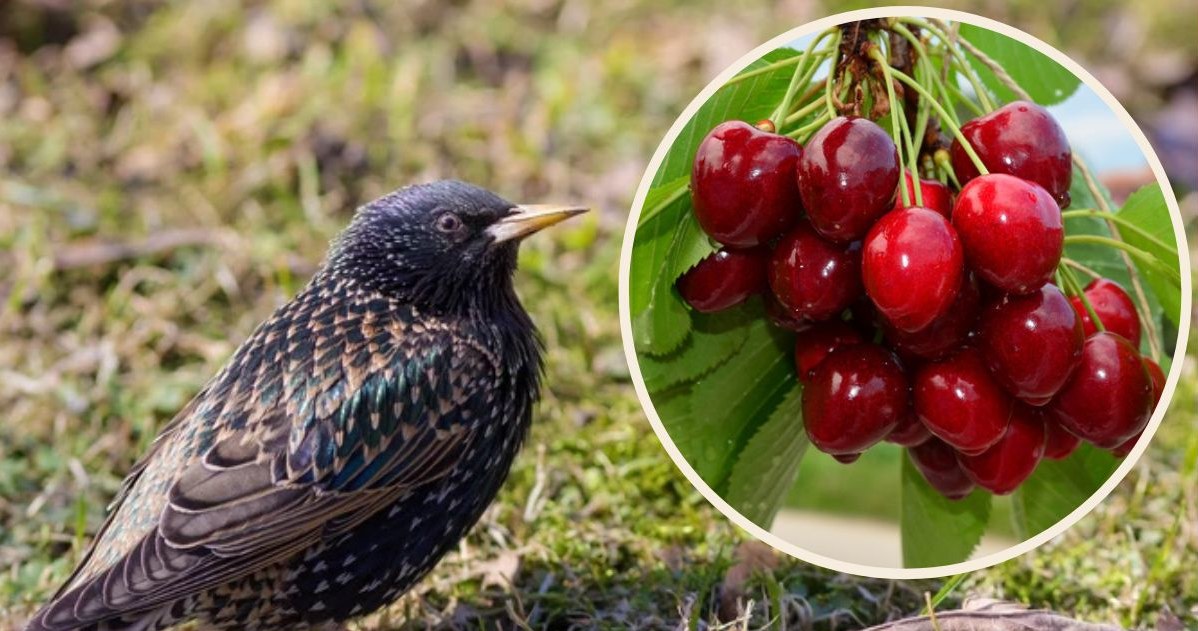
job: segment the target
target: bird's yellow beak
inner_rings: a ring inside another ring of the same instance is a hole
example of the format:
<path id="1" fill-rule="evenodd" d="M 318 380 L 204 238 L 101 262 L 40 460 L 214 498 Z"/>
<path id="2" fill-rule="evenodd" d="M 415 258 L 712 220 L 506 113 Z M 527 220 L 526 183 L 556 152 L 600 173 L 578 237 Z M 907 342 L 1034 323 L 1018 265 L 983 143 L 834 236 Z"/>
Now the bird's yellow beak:
<path id="1" fill-rule="evenodd" d="M 576 215 L 587 212 L 586 207 L 543 204 L 545 205 L 523 205 L 515 207 L 512 213 L 498 221 L 487 229 L 497 244 L 515 239 L 520 239 Z"/>

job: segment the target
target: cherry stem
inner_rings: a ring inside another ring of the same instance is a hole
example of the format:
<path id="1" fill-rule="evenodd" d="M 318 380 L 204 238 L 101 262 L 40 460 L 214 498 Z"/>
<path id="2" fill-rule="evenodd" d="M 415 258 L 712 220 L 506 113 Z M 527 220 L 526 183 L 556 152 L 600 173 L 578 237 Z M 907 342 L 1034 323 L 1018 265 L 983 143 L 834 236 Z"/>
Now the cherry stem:
<path id="1" fill-rule="evenodd" d="M 811 122 L 805 125 L 785 134 L 786 136 L 804 144 L 807 136 L 820 128 L 830 120 L 827 112 L 820 112 L 822 113 Z"/>
<path id="2" fill-rule="evenodd" d="M 780 60 L 744 73 L 735 76 L 725 83 L 723 87 L 735 84 L 788 66 L 800 64 L 805 60 L 800 56 L 795 56 L 786 59 Z"/>
<path id="3" fill-rule="evenodd" d="M 816 46 L 832 33 L 829 31 L 825 31 L 810 42 L 805 50 L 801 55 L 803 61 L 796 66 L 790 83 L 783 99 L 769 119 L 774 122 L 775 129 L 781 129 L 785 116 L 789 112 L 795 96 L 800 85 L 804 84 L 809 77 L 815 72 L 819 64 L 819 58 L 816 58 L 813 52 Z"/>
<path id="4" fill-rule="evenodd" d="M 961 145 L 973 163 L 980 175 L 988 175 L 989 171 L 976 153 L 971 144 L 962 134 L 959 127 L 952 121 L 951 117 L 942 105 L 936 101 L 934 96 L 908 75 L 896 69 L 891 69 L 890 74 L 919 93 L 922 98 L 927 99 L 929 103 L 941 117 L 941 123 L 947 127 Z"/>
<path id="5" fill-rule="evenodd" d="M 968 61 L 963 61 L 960 56 L 954 56 L 953 65 L 958 71 L 965 76 L 973 88 L 982 109 L 985 113 L 995 110 L 995 105 L 984 87 L 976 75 Z M 956 90 L 956 85 L 952 87 Z"/>
<path id="6" fill-rule="evenodd" d="M 1114 222 L 1134 233 L 1159 248 L 1176 256 L 1176 249 L 1162 241 L 1151 233 L 1130 221 L 1114 213 L 1085 208 L 1086 209 L 1072 209 L 1062 212 L 1062 218 L 1066 219 L 1073 218 L 1090 217 L 1099 218 Z"/>
<path id="7" fill-rule="evenodd" d="M 835 57 L 825 79 L 825 102 L 829 116 L 829 120 L 836 117 L 838 113 L 835 106 L 832 86 L 835 73 L 836 75 L 837 65 Z M 833 36 L 833 41 L 831 46 L 834 50 L 839 47 L 841 41 L 842 35 L 838 28 Z"/>
<path id="8" fill-rule="evenodd" d="M 951 164 L 951 159 L 947 151 L 939 149 L 933 153 L 933 160 L 937 167 L 944 173 L 945 173 L 956 189 L 961 190 L 961 185 Z"/>
<path id="9" fill-rule="evenodd" d="M 1163 274 L 1176 286 L 1180 288 L 1181 280 L 1179 272 L 1170 268 L 1147 252 L 1117 239 L 1096 235 L 1069 235 L 1064 237 L 1064 244 L 1092 244 L 1103 245 L 1123 251 L 1135 259 Z"/>
<path id="10" fill-rule="evenodd" d="M 1153 320 L 1148 317 L 1150 309 L 1146 294 L 1141 283 L 1128 253 L 1123 252 L 1122 257 L 1129 275 L 1130 281 L 1138 303 L 1138 309 L 1148 334 L 1149 345 L 1155 359 L 1159 361 L 1162 353 L 1159 332 Z M 1076 171 L 1082 175 L 1087 189 L 1102 211 L 1110 212 L 1106 196 L 1086 164 L 1076 153 L 1072 158 Z M 1112 236 L 1116 238 L 1121 238 L 1118 225 L 1108 220 L 1106 224 Z"/>
<path id="11" fill-rule="evenodd" d="M 1079 281 L 1068 266 L 1062 262 L 1058 267 L 1058 274 L 1063 283 L 1062 285 L 1066 294 L 1078 297 L 1098 330 L 1105 331 L 1105 327 L 1085 293 L 1083 288 Z"/>
<path id="12" fill-rule="evenodd" d="M 884 78 L 890 113 L 892 133 L 896 141 L 896 149 L 899 155 L 899 163 L 903 164 L 903 148 L 902 133 L 899 118 L 900 105 L 895 97 L 894 83 L 889 62 L 879 45 L 873 44 L 869 48 L 869 56 L 878 64 Z M 906 205 L 910 205 L 912 201 L 911 195 L 907 185 L 907 178 L 900 173 L 899 184 L 901 198 Z"/>
<path id="13" fill-rule="evenodd" d="M 943 42 L 946 53 L 955 58 L 954 67 L 963 74 L 973 87 L 985 111 L 992 111 L 995 107 L 977 72 L 958 45 L 963 47 L 969 44 L 959 37 L 950 37 L 947 33 L 948 25 L 941 22 L 934 22 L 915 17 L 900 18 L 901 21 L 918 26 L 931 33 Z M 971 52 L 977 49 L 970 46 Z"/>
<path id="14" fill-rule="evenodd" d="M 918 161 L 918 153 L 905 114 L 902 102 L 898 101 L 891 104 L 898 103 L 900 126 L 907 153 L 907 170 L 911 174 L 914 200 L 916 206 L 923 207 L 922 188 L 919 180 Z M 906 177 L 902 175 L 902 181 L 905 185 Z"/>
<path id="15" fill-rule="evenodd" d="M 921 66 L 925 66 L 929 70 L 927 82 L 939 90 L 947 103 L 949 101 L 947 89 L 951 87 L 931 68 L 930 56 L 924 43 L 902 23 L 896 20 L 891 25 L 892 30 L 905 38 L 916 49 L 921 61 Z M 954 117 L 952 122 L 959 124 L 958 120 Z M 970 101 L 969 105 L 973 105 Z"/>
<path id="16" fill-rule="evenodd" d="M 783 119 L 783 123 L 787 125 L 795 123 L 807 116 L 823 108 L 824 104 L 822 100 L 814 100 Z"/>
<path id="17" fill-rule="evenodd" d="M 1062 263 L 1071 267 L 1076 270 L 1080 271 L 1085 274 L 1094 279 L 1102 278 L 1101 274 L 1095 270 L 1082 264 L 1077 261 L 1067 257 L 1062 257 Z"/>
<path id="18" fill-rule="evenodd" d="M 980 106 L 961 92 L 959 88 L 955 86 L 947 86 L 953 95 L 957 97 L 958 102 L 963 103 L 974 115 L 979 117 L 985 115 L 986 111 Z"/>

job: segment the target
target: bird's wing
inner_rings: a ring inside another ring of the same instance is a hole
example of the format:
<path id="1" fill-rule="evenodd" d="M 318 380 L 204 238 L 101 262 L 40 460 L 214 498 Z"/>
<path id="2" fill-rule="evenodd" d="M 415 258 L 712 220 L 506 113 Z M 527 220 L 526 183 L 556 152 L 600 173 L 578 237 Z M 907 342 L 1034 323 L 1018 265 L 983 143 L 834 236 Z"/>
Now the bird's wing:
<path id="1" fill-rule="evenodd" d="M 501 405 L 495 390 L 472 382 L 472 374 L 496 374 L 499 361 L 484 349 L 433 325 L 409 325 L 400 331 L 351 325 L 351 314 L 336 320 L 334 342 L 312 341 L 291 326 L 291 342 L 307 352 L 282 350 L 271 373 L 269 355 L 256 357 L 251 366 L 244 357 L 233 381 L 205 389 L 205 397 L 231 397 L 236 405 L 223 404 L 216 427 L 197 432 L 183 421 L 165 441 L 177 441 L 197 434 L 204 445 L 201 457 L 192 459 L 165 488 L 165 501 L 155 525 L 111 563 L 80 576 L 38 616 L 46 629 L 63 629 L 160 606 L 257 571 L 358 524 L 411 489 L 446 476 L 478 440 L 482 411 Z M 249 409 L 263 400 L 263 390 L 278 386 L 284 396 L 271 396 L 274 405 Z M 155 449 L 153 458 L 171 458 L 169 447 Z M 207 400 L 191 406 L 198 413 L 213 408 Z M 281 383 L 261 379 L 264 374 L 277 374 Z"/>

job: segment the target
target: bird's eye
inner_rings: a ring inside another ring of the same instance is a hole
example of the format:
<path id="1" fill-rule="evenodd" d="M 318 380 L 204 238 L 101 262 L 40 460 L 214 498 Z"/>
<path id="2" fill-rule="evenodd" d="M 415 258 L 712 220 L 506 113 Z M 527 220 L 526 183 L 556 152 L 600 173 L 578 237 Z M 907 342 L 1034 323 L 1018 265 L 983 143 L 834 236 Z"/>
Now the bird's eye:
<path id="1" fill-rule="evenodd" d="M 463 225 L 462 220 L 455 214 L 451 212 L 447 212 L 438 216 L 435 221 L 435 225 L 438 230 L 444 233 L 454 233 L 459 231 Z"/>

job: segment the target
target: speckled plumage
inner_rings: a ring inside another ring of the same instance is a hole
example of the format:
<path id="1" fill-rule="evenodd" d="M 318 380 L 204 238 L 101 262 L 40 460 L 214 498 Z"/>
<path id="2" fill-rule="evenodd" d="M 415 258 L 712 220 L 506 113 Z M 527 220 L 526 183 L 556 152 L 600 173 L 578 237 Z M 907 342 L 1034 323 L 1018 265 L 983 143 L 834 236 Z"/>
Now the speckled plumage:
<path id="1" fill-rule="evenodd" d="M 332 249 L 327 263 L 292 301 L 282 306 L 241 345 L 229 362 L 159 435 L 149 453 L 135 466 L 88 553 L 67 583 L 27 626 L 30 631 L 163 629 L 194 617 L 209 629 L 319 629 L 377 609 L 401 595 L 465 534 L 496 494 L 526 433 L 538 389 L 540 350 L 534 328 L 511 288 L 518 238 L 496 238 L 494 228 L 517 214 L 513 204 L 465 183 L 443 182 L 400 190 L 363 207 Z"/>

